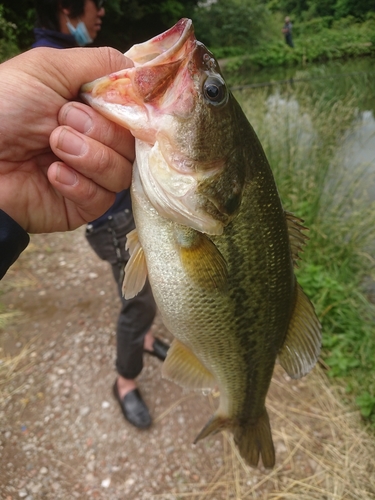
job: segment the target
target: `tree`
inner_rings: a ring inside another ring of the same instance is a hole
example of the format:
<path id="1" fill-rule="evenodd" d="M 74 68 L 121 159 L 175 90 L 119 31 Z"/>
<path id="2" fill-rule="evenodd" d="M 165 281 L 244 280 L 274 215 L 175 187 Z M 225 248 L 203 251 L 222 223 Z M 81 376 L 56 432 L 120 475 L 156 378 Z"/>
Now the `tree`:
<path id="1" fill-rule="evenodd" d="M 333 16 L 337 19 L 351 15 L 357 18 L 365 17 L 368 12 L 375 12 L 375 5 L 374 0 L 338 0 L 334 1 L 330 0 L 270 0 L 268 4 L 272 11 L 279 11 L 286 15 L 292 15 L 301 18 L 310 19 L 317 17 Z"/>
<path id="2" fill-rule="evenodd" d="M 133 44 L 143 42 L 173 26 L 181 17 L 191 17 L 195 5 L 197 4 L 198 0 L 163 0 L 159 1 L 141 0 L 107 0 L 105 4 L 106 12 L 101 31 L 96 42 L 101 45 L 109 45 L 119 49 L 123 52 L 132 46 Z"/>
<path id="3" fill-rule="evenodd" d="M 100 33 L 95 42 L 98 45 L 107 45 L 115 47 L 123 52 L 136 43 L 142 42 L 164 31 L 172 26 L 182 17 L 191 17 L 194 7 L 198 2 L 198 0 L 120 0 L 106 0 L 105 5 L 106 13 Z M 23 50 L 29 49 L 33 41 L 33 29 L 35 21 L 35 13 L 33 0 L 3 0 L 2 4 L 4 8 L 3 14 L 6 21 L 16 25 L 16 37 L 18 46 Z"/>
<path id="4" fill-rule="evenodd" d="M 267 28 L 270 14 L 264 2 L 256 0 L 218 0 L 218 1 L 207 5 L 203 5 L 196 8 L 193 18 L 197 38 L 210 47 L 255 47 L 259 45 L 262 39 L 267 38 Z"/>

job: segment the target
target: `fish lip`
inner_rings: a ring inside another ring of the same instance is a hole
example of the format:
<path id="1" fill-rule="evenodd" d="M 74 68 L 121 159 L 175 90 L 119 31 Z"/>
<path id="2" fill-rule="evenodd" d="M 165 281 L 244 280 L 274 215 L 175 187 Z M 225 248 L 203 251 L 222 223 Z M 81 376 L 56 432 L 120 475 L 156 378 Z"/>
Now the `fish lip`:
<path id="1" fill-rule="evenodd" d="M 180 57 L 174 57 L 185 45 L 190 36 L 192 39 L 192 43 L 196 42 L 194 32 L 192 20 L 187 18 L 183 18 L 172 27 L 161 34 L 143 43 L 134 45 L 124 55 L 133 62 L 134 66 L 97 79 L 91 82 L 84 84 L 81 88 L 81 97 L 87 102 L 92 104 L 90 95 L 94 90 L 96 86 L 111 79 L 115 79 L 120 75 L 125 75 L 136 67 L 144 68 L 145 67 L 161 65 L 171 61 L 176 63 L 185 59 L 185 50 Z M 136 53 L 139 52 L 144 56 L 156 49 L 160 51 L 152 58 L 145 61 L 140 56 L 136 57 Z M 175 40 L 170 46 L 165 44 L 166 50 L 162 50 L 163 44 L 167 40 Z"/>
<path id="2" fill-rule="evenodd" d="M 188 39 L 194 32 L 192 20 L 187 18 L 181 18 L 173 27 L 161 34 L 143 43 L 135 45 L 123 54 L 132 60 L 135 66 L 153 66 L 162 64 L 173 59 L 173 55 L 177 53 L 185 44 Z M 152 58 L 145 61 L 140 56 L 136 57 L 132 54 L 139 52 L 142 54 L 152 52 L 152 48 L 160 49 L 160 52 Z M 175 35 L 179 35 L 174 42 L 169 47 L 165 44 L 166 50 L 162 50 L 164 41 L 174 39 Z"/>

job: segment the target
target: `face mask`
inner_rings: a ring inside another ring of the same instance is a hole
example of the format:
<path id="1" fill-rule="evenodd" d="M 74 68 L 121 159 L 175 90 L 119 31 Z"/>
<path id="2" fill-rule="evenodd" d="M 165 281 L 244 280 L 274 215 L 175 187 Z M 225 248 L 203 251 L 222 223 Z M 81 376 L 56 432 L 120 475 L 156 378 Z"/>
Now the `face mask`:
<path id="1" fill-rule="evenodd" d="M 85 22 L 79 21 L 79 22 L 75 28 L 71 23 L 67 17 L 67 26 L 70 33 L 72 34 L 76 41 L 78 45 L 83 47 L 84 46 L 92 42 L 93 42 L 93 40 L 90 36 L 84 23 Z"/>

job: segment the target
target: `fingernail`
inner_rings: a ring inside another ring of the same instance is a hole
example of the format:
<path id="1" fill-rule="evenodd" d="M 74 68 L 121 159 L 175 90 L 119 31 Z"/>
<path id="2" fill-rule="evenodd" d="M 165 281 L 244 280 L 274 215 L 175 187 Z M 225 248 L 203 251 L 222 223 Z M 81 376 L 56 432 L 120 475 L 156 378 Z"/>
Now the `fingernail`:
<path id="1" fill-rule="evenodd" d="M 77 108 L 73 104 L 66 110 L 65 120 L 65 124 L 70 126 L 79 132 L 83 133 L 87 133 L 92 127 L 92 119 L 87 113 L 82 110 Z"/>
<path id="2" fill-rule="evenodd" d="M 86 143 L 82 138 L 65 128 L 64 127 L 60 134 L 57 147 L 62 151 L 69 154 L 76 156 L 81 156 L 87 151 L 87 147 Z"/>
<path id="3" fill-rule="evenodd" d="M 64 165 L 59 165 L 57 166 L 56 177 L 56 181 L 60 183 L 65 185 L 72 186 L 77 183 L 77 179 L 78 179 L 75 171 Z"/>

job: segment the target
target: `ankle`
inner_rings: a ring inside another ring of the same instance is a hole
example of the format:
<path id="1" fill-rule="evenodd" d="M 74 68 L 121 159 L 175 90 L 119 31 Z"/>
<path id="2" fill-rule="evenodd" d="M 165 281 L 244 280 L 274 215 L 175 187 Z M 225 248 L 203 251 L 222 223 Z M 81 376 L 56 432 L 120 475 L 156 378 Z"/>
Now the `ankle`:
<path id="1" fill-rule="evenodd" d="M 120 398 L 122 398 L 127 394 L 138 387 L 134 379 L 127 379 L 119 375 L 118 376 L 117 381 L 117 385 L 118 391 Z"/>
<path id="2" fill-rule="evenodd" d="M 153 344 L 155 340 L 155 339 L 150 329 L 146 334 L 144 338 L 144 349 L 148 351 L 153 351 Z"/>

